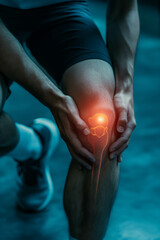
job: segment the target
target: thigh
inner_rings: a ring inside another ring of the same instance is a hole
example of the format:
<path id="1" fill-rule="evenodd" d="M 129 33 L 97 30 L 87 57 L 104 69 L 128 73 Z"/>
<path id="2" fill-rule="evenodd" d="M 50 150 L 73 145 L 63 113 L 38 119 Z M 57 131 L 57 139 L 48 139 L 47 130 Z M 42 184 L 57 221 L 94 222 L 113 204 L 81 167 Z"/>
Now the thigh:
<path id="1" fill-rule="evenodd" d="M 10 85 L 9 81 L 1 74 L 0 75 L 0 112 L 2 112 L 4 104 L 7 98 L 9 97 L 10 93 L 9 85 Z"/>
<path id="2" fill-rule="evenodd" d="M 81 2 L 75 1 L 70 2 L 65 2 L 55 6 L 49 16 L 49 12 L 47 9 L 46 16 L 46 20 L 47 24 L 45 24 L 38 30 L 32 33 L 32 35 L 28 39 L 26 43 L 32 54 L 37 60 L 58 83 L 60 83 L 66 70 L 75 64 L 81 62 L 85 60 L 94 59 L 98 59 L 102 60 L 111 64 L 111 63 L 108 51 L 100 33 L 92 18 L 88 8 L 87 2 L 83 1 Z"/>

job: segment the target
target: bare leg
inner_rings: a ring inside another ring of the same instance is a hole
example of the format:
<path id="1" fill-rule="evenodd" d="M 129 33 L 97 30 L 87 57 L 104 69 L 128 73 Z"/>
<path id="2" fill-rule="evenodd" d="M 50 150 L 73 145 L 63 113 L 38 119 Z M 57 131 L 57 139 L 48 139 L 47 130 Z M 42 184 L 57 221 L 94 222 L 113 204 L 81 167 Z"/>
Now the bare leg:
<path id="1" fill-rule="evenodd" d="M 7 153 L 15 147 L 18 142 L 19 138 L 19 134 L 18 133 L 14 122 L 9 115 L 7 115 L 4 111 L 3 113 L 3 108 L 8 92 L 7 85 L 6 87 L 5 81 L 1 75 L 0 76 L 0 156 L 7 154 Z"/>
<path id="2" fill-rule="evenodd" d="M 108 146 L 115 138 L 113 129 L 115 117 L 114 107 L 112 102 L 115 86 L 115 82 L 112 69 L 109 64 L 101 60 L 87 60 L 76 64 L 71 67 L 64 73 L 63 80 L 63 86 L 67 94 L 71 96 L 75 101 L 78 107 L 81 116 L 87 123 L 89 117 L 91 117 L 95 114 L 101 112 L 105 113 L 108 117 L 109 121 L 108 126 L 108 142 L 107 146 L 105 137 L 100 141 L 94 139 L 95 154 L 96 158 L 96 163 L 94 166 L 94 173 L 85 169 L 81 170 L 77 168 L 77 165 L 73 158 L 71 163 L 66 182 L 64 194 L 64 205 L 69 221 L 70 232 L 71 236 L 79 240 L 102 240 L 105 234 L 111 209 L 114 201 L 118 185 L 119 167 L 117 163 L 117 159 L 110 161 L 108 157 Z M 89 147 L 88 140 L 83 136 L 79 136 L 83 144 L 87 147 Z M 104 150 L 102 163 L 100 161 L 102 150 Z M 97 179 L 99 174 L 99 179 Z"/>

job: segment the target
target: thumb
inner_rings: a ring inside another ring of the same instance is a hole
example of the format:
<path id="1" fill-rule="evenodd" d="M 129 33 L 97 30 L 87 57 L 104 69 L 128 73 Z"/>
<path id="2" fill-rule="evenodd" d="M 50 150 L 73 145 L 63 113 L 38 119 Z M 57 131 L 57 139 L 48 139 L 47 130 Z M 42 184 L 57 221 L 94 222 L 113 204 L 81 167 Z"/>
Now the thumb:
<path id="1" fill-rule="evenodd" d="M 85 122 L 85 121 L 82 120 L 79 114 L 79 112 L 76 105 L 73 100 L 74 99 L 70 98 L 70 119 L 73 123 L 76 128 L 81 131 L 83 131 L 84 136 L 85 135 L 89 135 L 90 133 L 90 132 L 89 128 Z"/>
<path id="2" fill-rule="evenodd" d="M 89 135 L 90 134 L 90 130 L 86 123 L 84 123 L 86 122 L 82 120 L 79 115 L 78 111 L 74 114 L 72 114 L 72 121 L 75 126 L 78 130 L 82 131 L 84 135 Z"/>
<path id="3" fill-rule="evenodd" d="M 87 125 L 79 116 L 74 116 L 74 123 L 78 130 L 83 131 L 84 136 L 85 135 L 89 135 L 90 133 L 89 127 Z"/>

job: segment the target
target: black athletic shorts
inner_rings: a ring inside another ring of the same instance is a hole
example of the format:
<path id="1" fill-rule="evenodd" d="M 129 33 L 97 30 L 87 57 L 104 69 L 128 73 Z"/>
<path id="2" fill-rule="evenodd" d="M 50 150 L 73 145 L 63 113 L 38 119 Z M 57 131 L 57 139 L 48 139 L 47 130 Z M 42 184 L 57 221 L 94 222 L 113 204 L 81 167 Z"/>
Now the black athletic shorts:
<path id="1" fill-rule="evenodd" d="M 8 28 L 27 50 L 27 52 L 32 54 L 34 57 L 55 80 L 59 84 L 66 69 L 74 64 L 87 59 L 101 59 L 111 64 L 111 62 L 108 51 L 100 33 L 92 18 L 91 14 L 89 10 L 87 0 L 81 0 L 79 1 L 74 1 L 54 4 L 49 6 L 36 8 L 27 10 L 23 10 L 9 7 L 0 6 L 0 17 Z"/>

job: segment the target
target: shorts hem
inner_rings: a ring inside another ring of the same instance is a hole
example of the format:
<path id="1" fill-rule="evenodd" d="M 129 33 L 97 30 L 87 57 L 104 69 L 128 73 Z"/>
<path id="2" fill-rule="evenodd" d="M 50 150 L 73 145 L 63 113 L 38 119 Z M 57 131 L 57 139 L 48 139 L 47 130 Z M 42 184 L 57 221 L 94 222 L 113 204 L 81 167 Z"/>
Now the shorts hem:
<path id="1" fill-rule="evenodd" d="M 93 53 L 93 54 L 91 53 L 89 54 L 83 54 L 68 62 L 65 67 L 63 71 L 62 77 L 64 73 L 68 68 L 69 68 L 75 64 L 81 62 L 85 60 L 96 59 L 102 60 L 106 62 L 111 65 L 112 68 L 112 63 L 109 57 L 106 56 L 102 54 Z"/>

